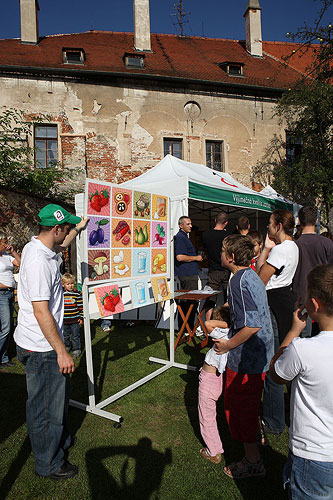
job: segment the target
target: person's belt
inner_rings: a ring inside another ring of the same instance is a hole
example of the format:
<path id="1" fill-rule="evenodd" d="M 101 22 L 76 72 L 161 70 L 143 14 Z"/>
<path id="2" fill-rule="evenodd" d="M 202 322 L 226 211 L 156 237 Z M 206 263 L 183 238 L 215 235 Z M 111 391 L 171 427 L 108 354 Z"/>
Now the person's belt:
<path id="1" fill-rule="evenodd" d="M 0 288 L 0 292 L 3 291 L 12 291 L 15 289 L 11 287 L 5 287 L 7 288 L 1 287 Z"/>

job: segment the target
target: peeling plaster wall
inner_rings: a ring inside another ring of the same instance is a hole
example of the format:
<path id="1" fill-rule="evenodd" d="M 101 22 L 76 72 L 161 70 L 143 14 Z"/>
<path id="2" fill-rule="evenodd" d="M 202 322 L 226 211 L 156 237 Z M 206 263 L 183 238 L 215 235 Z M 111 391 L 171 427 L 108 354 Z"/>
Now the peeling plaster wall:
<path id="1" fill-rule="evenodd" d="M 192 92 L 178 90 L 121 86 L 96 85 L 92 83 L 78 83 L 40 78 L 0 78 L 2 91 L 0 97 L 0 110 L 13 107 L 24 110 L 28 115 L 43 113 L 50 115 L 51 120 L 58 123 L 59 135 L 58 148 L 60 161 L 79 172 L 74 182 L 76 188 L 82 187 L 85 175 L 114 182 L 122 182 L 140 174 L 156 164 L 163 156 L 163 138 L 177 138 L 183 140 L 183 158 L 191 162 L 206 163 L 205 140 L 223 140 L 225 170 L 246 185 L 250 186 L 251 168 L 261 156 L 265 147 L 274 134 L 285 133 L 273 115 L 274 103 L 243 96 L 227 96 L 221 93 L 200 91 Z M 192 119 L 183 108 L 188 101 L 195 101 L 199 106 L 199 112 Z"/>

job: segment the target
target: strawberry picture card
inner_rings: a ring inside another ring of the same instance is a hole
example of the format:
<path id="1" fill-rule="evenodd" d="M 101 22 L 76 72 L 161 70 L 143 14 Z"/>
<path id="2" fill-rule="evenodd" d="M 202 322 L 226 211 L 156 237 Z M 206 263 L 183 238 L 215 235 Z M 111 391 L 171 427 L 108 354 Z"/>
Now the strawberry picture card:
<path id="1" fill-rule="evenodd" d="M 96 298 L 97 303 L 101 317 L 114 315 L 120 313 L 124 311 L 124 307 L 120 293 L 119 287 L 116 284 L 95 288 L 94 291 Z"/>

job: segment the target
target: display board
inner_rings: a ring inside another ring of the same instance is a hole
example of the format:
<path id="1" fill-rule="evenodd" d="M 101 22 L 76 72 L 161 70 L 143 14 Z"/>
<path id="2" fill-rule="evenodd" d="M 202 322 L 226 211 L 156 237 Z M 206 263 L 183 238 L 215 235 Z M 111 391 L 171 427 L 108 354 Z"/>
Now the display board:
<path id="1" fill-rule="evenodd" d="M 80 255 L 84 317 L 84 327 L 88 388 L 88 404 L 70 399 L 70 404 L 86 411 L 114 421 L 116 427 L 120 427 L 123 417 L 102 409 L 115 401 L 173 367 L 188 370 L 196 370 L 192 366 L 175 363 L 174 356 L 174 303 L 172 299 L 174 290 L 173 249 L 172 229 L 169 222 L 170 215 L 169 200 L 167 196 L 122 188 L 109 183 L 86 179 L 84 213 L 90 217 L 86 230 L 81 233 Z M 96 403 L 90 319 L 110 317 L 120 312 L 170 300 L 170 326 L 169 355 L 167 360 L 153 357 L 149 357 L 149 363 L 158 363 L 162 366 L 102 401 Z"/>
<path id="2" fill-rule="evenodd" d="M 123 304 L 121 300 L 121 287 L 129 286 L 131 301 L 125 305 L 125 310 L 141 307 L 152 303 L 170 298 L 167 279 L 170 275 L 170 257 L 169 198 L 163 195 L 123 188 L 110 183 L 87 179 L 85 190 L 85 212 L 90 218 L 86 231 L 85 260 L 88 264 L 87 271 L 87 285 L 96 285 L 95 294 L 97 305 L 101 316 L 110 316 L 124 310 Z M 152 278 L 160 278 L 155 282 L 155 291 L 151 284 Z M 113 287 L 109 295 L 108 289 L 111 282 Z M 157 292 L 158 285 L 163 293 Z"/>

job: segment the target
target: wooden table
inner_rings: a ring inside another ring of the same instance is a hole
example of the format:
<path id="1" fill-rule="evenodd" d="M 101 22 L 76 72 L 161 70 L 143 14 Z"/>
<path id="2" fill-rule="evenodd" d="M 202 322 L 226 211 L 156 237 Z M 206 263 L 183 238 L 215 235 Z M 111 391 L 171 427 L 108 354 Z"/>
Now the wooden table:
<path id="1" fill-rule="evenodd" d="M 208 299 L 213 296 L 222 293 L 222 291 L 216 291 L 208 293 L 192 293 L 188 290 L 177 290 L 174 295 L 174 299 L 176 300 L 177 308 L 182 319 L 183 319 L 183 323 L 179 331 L 174 347 L 176 351 L 177 346 L 185 342 L 189 343 L 193 341 L 197 349 L 200 350 L 207 345 L 209 338 L 208 333 L 203 320 L 202 317 L 205 312 L 205 308 L 202 308 L 192 331 L 188 323 L 188 320 L 195 304 L 197 302 L 204 299 Z M 204 333 L 205 337 L 203 340 L 197 343 L 195 341 L 195 333 L 199 325 L 200 324 Z M 192 301 L 186 314 L 185 315 L 181 306 L 181 301 L 185 301 Z M 185 328 L 188 333 L 188 338 L 185 334 Z"/>

